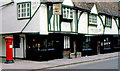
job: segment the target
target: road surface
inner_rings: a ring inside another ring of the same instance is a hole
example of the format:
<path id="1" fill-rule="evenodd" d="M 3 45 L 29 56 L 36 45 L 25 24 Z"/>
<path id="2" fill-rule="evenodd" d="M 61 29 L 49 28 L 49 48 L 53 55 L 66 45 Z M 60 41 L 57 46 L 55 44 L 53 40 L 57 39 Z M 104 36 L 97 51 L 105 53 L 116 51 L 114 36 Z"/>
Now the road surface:
<path id="1" fill-rule="evenodd" d="M 116 57 L 114 58 L 113 58 L 101 60 L 90 62 L 84 63 L 76 64 L 65 66 L 58 67 L 52 68 L 50 69 L 118 69 L 118 58 Z"/>

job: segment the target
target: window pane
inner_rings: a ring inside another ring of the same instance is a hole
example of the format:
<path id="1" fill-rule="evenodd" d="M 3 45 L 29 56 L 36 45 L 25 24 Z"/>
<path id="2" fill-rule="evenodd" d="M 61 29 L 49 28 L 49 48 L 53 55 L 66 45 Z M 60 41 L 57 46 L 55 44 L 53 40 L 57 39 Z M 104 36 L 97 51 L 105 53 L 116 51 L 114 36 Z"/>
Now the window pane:
<path id="1" fill-rule="evenodd" d="M 27 6 L 28 7 L 30 7 L 28 3 Z"/>
<path id="2" fill-rule="evenodd" d="M 24 17 L 26 17 L 26 13 L 24 13 Z"/>
<path id="3" fill-rule="evenodd" d="M 23 14 L 22 12 L 22 16 L 23 18 Z"/>
<path id="4" fill-rule="evenodd" d="M 18 9 L 20 9 L 20 5 L 18 5 Z"/>
<path id="5" fill-rule="evenodd" d="M 23 3 L 22 5 L 22 9 L 24 7 Z"/>
<path id="6" fill-rule="evenodd" d="M 18 14 L 18 17 L 20 17 L 20 14 Z"/>
<path id="7" fill-rule="evenodd" d="M 27 16 L 30 16 L 29 12 L 28 14 L 27 12 Z"/>

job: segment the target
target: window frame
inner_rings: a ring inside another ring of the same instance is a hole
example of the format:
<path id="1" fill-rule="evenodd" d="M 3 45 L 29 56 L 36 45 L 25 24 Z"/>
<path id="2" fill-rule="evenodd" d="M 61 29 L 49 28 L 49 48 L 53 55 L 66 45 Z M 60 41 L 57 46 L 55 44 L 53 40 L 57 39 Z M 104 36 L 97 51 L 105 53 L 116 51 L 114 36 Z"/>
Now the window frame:
<path id="1" fill-rule="evenodd" d="M 86 51 L 93 50 L 91 46 L 92 38 L 90 36 L 86 36 L 85 39 L 84 38 L 82 45 L 83 43 L 82 51 Z"/>
<path id="2" fill-rule="evenodd" d="M 87 16 L 89 16 L 88 21 L 89 19 L 89 25 L 92 26 L 96 26 L 97 27 L 97 16 L 99 15 L 91 13 Z M 95 17 L 96 19 L 94 19 Z M 93 18 L 93 16 L 94 16 L 94 17 Z M 90 20 L 91 20 L 91 21 L 90 22 Z M 94 21 L 93 22 L 93 20 L 94 20 Z"/>
<path id="3" fill-rule="evenodd" d="M 18 20 L 21 20 L 21 19 L 30 19 L 31 18 L 31 2 L 21 2 L 21 3 L 17 3 L 17 18 Z M 20 8 L 18 8 L 18 6 L 20 6 Z M 22 6 L 24 6 L 23 9 Z M 28 9 L 30 10 L 28 11 Z M 29 5 L 27 6 L 27 5 Z M 29 7 L 28 7 L 29 6 Z M 20 11 L 20 12 L 19 12 Z M 29 15 L 28 14 L 29 14 Z M 20 16 L 19 16 L 20 15 Z M 23 16 L 22 15 L 23 15 Z"/>
<path id="4" fill-rule="evenodd" d="M 105 19 L 105 27 L 109 27 L 112 28 L 112 16 L 106 16 Z M 108 20 L 109 18 L 109 22 L 110 24 L 108 26 Z"/>
<path id="5" fill-rule="evenodd" d="M 62 18 L 65 19 L 73 19 L 73 9 L 72 8 L 64 7 L 62 9 Z"/>

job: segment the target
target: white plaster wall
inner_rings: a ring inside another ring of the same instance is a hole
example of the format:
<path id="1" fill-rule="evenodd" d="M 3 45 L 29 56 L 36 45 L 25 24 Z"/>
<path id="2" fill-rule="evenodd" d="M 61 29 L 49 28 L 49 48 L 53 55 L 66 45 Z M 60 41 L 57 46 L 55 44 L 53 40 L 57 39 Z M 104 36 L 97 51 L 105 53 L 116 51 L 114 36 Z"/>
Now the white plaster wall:
<path id="1" fill-rule="evenodd" d="M 0 7 L 0 35 L 2 32 L 2 9 Z"/>
<path id="2" fill-rule="evenodd" d="M 2 35 L 0 35 L 0 56 L 2 56 Z"/>
<path id="3" fill-rule="evenodd" d="M 5 38 L 4 40 L 2 36 L 2 47 L 0 47 L 2 50 L 2 55 L 0 55 L 1 56 L 6 56 L 6 45 Z"/>
<path id="4" fill-rule="evenodd" d="M 54 23 L 53 25 L 54 16 L 53 14 L 50 20 L 51 28 L 51 31 L 54 31 L 54 26 L 53 28 Z M 50 27 L 50 25 L 48 26 Z M 50 28 L 49 28 L 49 29 L 50 29 Z"/>
<path id="5" fill-rule="evenodd" d="M 70 6 L 74 6 L 72 0 L 64 0 L 62 4 L 65 5 Z"/>
<path id="6" fill-rule="evenodd" d="M 98 14 L 97 9 L 95 3 L 92 9 L 91 8 L 91 13 Z"/>
<path id="7" fill-rule="evenodd" d="M 75 32 L 76 32 L 77 28 L 77 26 L 76 28 L 77 22 L 76 12 L 77 11 L 73 10 L 73 18 L 72 27 L 72 31 Z"/>
<path id="8" fill-rule="evenodd" d="M 89 26 L 88 28 L 89 28 L 88 32 L 90 33 L 88 34 L 97 34 L 95 35 L 99 34 L 103 34 L 103 26 L 101 21 L 99 17 L 97 15 L 97 27 L 93 26 Z"/>
<path id="9" fill-rule="evenodd" d="M 117 26 L 114 19 L 112 17 L 112 28 L 105 27 L 105 33 L 103 34 L 118 34 L 118 31 Z"/>
<path id="10" fill-rule="evenodd" d="M 101 17 L 103 21 L 103 25 L 105 25 L 105 15 L 100 16 L 102 15 L 99 16 Z"/>
<path id="11" fill-rule="evenodd" d="M 2 31 L 2 33 L 5 34 L 6 33 L 10 33 L 21 32 L 21 31 L 25 25 L 29 20 L 30 19 L 17 20 L 17 3 L 24 2 L 30 2 L 31 1 L 31 15 L 32 13 L 31 17 L 39 5 L 39 0 L 33 0 L 35 1 L 31 0 L 15 0 L 13 1 L 15 2 L 7 6 L 3 7 L 2 8 L 2 13 L 3 11 L 2 15 L 2 19 L 3 23 L 2 28 L 3 26 Z"/>
<path id="12" fill-rule="evenodd" d="M 67 32 L 71 32 L 71 23 L 69 22 L 61 22 L 61 31 Z"/>
<path id="13" fill-rule="evenodd" d="M 87 12 L 84 12 L 81 16 L 78 23 L 78 33 L 80 33 L 87 34 L 88 32 L 88 16 Z"/>
<path id="14" fill-rule="evenodd" d="M 40 32 L 40 19 L 39 21 L 40 17 L 40 9 L 38 9 L 38 10 L 35 14 L 33 18 L 31 20 L 27 26 L 27 27 L 22 31 L 27 33 L 30 32 L 35 33 L 36 32 Z M 40 4 L 39 3 L 39 5 L 40 5 Z"/>
<path id="15" fill-rule="evenodd" d="M 51 19 L 50 17 L 49 29 L 50 31 L 50 27 L 52 32 L 53 30 L 54 32 L 54 28 L 55 26 L 55 31 L 60 31 L 60 15 L 52 15 Z M 51 23 L 51 27 L 50 26 Z"/>
<path id="16" fill-rule="evenodd" d="M 45 35 L 49 34 L 48 33 L 48 21 L 47 16 L 48 18 L 47 13 L 47 5 L 43 4 L 42 4 L 40 8 L 40 20 L 39 18 L 40 22 L 40 34 Z"/>

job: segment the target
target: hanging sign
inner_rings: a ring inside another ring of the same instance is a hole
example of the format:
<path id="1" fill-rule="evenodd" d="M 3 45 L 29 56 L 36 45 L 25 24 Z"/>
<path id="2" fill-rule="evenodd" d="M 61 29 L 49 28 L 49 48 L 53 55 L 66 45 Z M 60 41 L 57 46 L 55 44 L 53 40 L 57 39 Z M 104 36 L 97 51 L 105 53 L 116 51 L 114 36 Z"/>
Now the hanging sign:
<path id="1" fill-rule="evenodd" d="M 61 9 L 62 5 L 60 4 L 53 4 L 53 14 L 56 15 L 61 15 L 62 13 L 61 14 Z"/>

